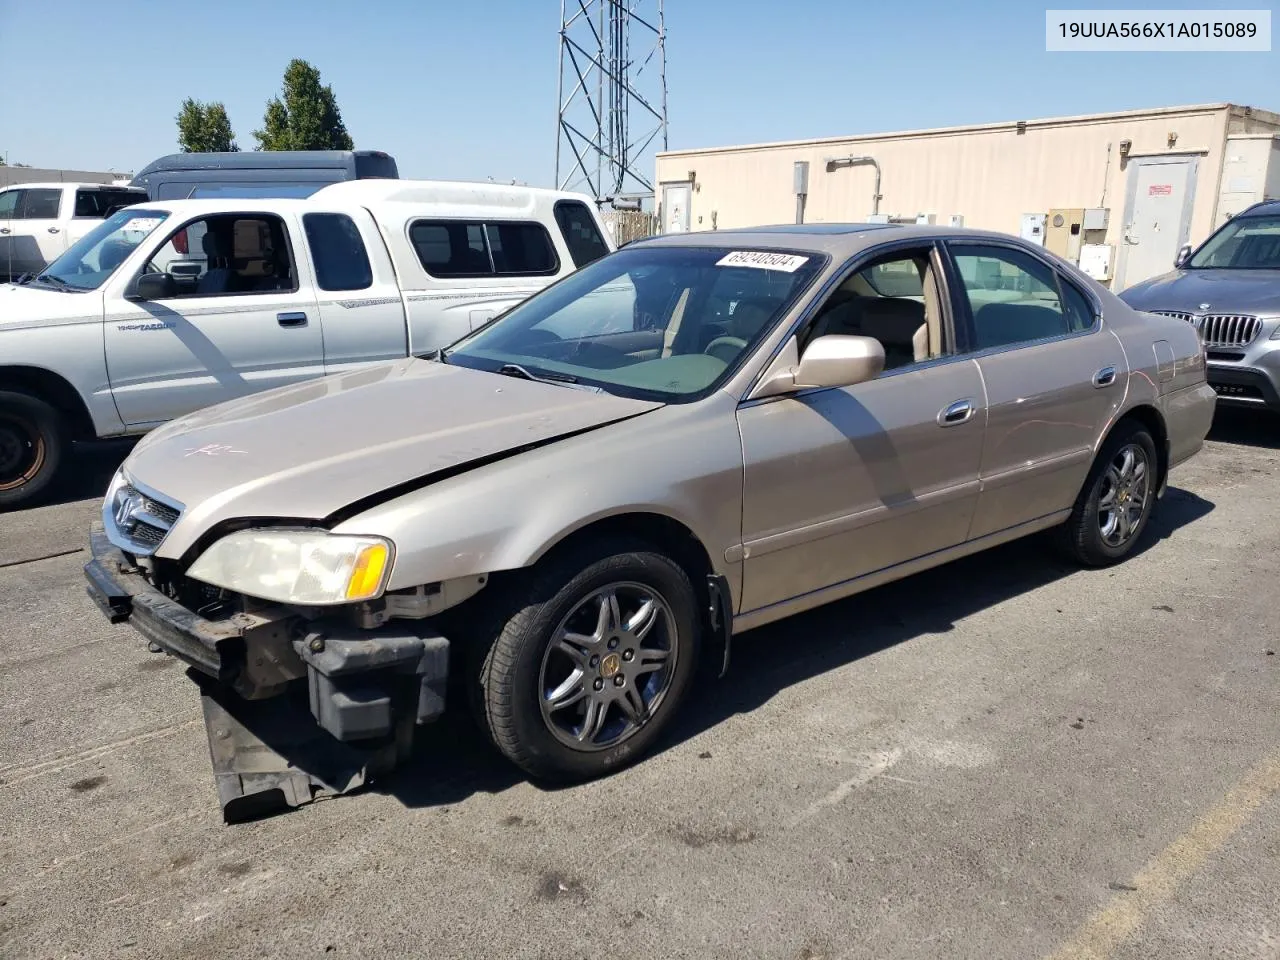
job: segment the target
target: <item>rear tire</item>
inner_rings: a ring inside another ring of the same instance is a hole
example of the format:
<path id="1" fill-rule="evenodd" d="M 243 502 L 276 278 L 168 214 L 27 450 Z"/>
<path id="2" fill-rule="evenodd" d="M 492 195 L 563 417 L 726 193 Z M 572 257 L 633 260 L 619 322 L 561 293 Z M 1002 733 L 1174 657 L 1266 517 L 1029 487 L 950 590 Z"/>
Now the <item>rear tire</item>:
<path id="1" fill-rule="evenodd" d="M 0 509 L 32 505 L 48 492 L 57 478 L 67 451 L 68 436 L 61 415 L 51 406 L 39 398 L 23 393 L 0 391 Z"/>
<path id="2" fill-rule="evenodd" d="M 1160 481 L 1159 464 L 1155 442 L 1146 428 L 1136 421 L 1124 421 L 1117 426 L 1101 447 L 1074 505 L 1070 516 L 1059 531 L 1060 544 L 1071 558 L 1088 567 L 1102 567 L 1117 563 L 1129 556 L 1144 532 L 1155 506 Z"/>
<path id="3" fill-rule="evenodd" d="M 559 556 L 510 584 L 501 624 L 484 653 L 474 702 L 479 720 L 500 752 L 533 778 L 574 783 L 615 771 L 641 757 L 662 733 L 686 697 L 696 671 L 702 628 L 694 589 L 685 571 L 668 557 L 640 543 L 614 541 Z"/>

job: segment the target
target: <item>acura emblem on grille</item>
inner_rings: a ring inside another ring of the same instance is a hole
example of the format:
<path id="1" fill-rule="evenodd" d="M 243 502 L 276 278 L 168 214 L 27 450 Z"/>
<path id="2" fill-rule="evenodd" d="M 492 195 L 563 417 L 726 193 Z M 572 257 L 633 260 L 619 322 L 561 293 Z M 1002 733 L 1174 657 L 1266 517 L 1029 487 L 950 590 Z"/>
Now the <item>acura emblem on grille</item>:
<path id="1" fill-rule="evenodd" d="M 136 515 L 142 508 L 142 498 L 134 494 L 129 494 L 117 503 L 114 516 L 117 526 L 126 534 L 132 532 L 137 525 Z"/>

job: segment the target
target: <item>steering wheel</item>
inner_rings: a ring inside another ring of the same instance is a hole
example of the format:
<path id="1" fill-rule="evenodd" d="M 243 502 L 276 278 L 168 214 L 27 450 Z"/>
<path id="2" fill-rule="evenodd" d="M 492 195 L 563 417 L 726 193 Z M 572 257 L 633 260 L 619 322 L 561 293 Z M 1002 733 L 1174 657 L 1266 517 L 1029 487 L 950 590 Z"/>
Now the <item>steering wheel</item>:
<path id="1" fill-rule="evenodd" d="M 703 353 L 721 360 L 727 364 L 732 363 L 738 355 L 747 345 L 747 340 L 734 336 L 721 336 L 714 339 L 704 348 Z"/>

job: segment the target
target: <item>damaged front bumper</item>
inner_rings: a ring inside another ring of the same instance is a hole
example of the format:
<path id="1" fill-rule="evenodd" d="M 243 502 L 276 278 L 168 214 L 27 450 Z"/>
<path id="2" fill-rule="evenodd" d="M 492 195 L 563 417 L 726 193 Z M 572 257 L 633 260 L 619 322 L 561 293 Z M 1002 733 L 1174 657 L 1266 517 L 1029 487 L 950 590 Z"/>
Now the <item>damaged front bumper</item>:
<path id="1" fill-rule="evenodd" d="M 281 806 L 296 807 L 320 795 L 350 792 L 399 765 L 410 756 L 416 726 L 436 719 L 444 712 L 449 663 L 449 641 L 416 621 L 364 631 L 343 620 L 307 619 L 284 608 L 266 605 L 219 620 L 206 619 L 158 591 L 129 556 L 111 544 L 99 524 L 90 534 L 92 559 L 85 567 L 88 594 L 112 623 L 127 622 L 153 646 L 185 662 L 200 692 L 218 796 L 227 822 L 245 819 Z"/>

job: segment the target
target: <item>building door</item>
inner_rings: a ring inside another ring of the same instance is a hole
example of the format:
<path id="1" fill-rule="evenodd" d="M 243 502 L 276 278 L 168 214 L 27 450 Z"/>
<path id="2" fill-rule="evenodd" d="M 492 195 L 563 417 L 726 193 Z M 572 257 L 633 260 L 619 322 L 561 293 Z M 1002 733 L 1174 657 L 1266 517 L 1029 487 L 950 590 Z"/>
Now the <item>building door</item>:
<path id="1" fill-rule="evenodd" d="M 681 233 L 690 231 L 690 208 L 692 189 L 692 184 L 688 182 L 663 184 L 662 201 L 662 221 L 660 227 L 662 233 Z"/>
<path id="2" fill-rule="evenodd" d="M 1119 291 L 1144 280 L 1171 270 L 1179 248 L 1188 241 L 1199 157 L 1178 156 L 1131 159 L 1119 274 L 1113 289 Z"/>

